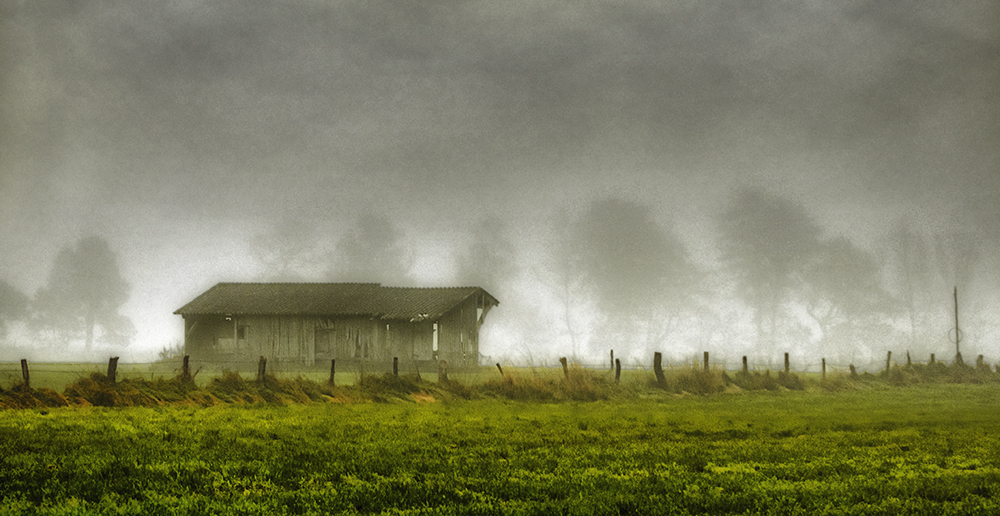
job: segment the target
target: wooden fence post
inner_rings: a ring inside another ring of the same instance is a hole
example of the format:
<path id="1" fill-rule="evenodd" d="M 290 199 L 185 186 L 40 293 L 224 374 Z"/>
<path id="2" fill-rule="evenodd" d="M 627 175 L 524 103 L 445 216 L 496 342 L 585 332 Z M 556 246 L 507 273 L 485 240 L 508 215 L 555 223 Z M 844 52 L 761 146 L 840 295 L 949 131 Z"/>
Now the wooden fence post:
<path id="1" fill-rule="evenodd" d="M 116 375 L 117 365 L 119 357 L 110 357 L 107 373 L 107 378 L 110 384 L 114 385 L 116 382 Z"/>
<path id="2" fill-rule="evenodd" d="M 335 365 L 336 361 L 335 359 L 331 359 L 331 364 L 330 371 L 329 382 L 328 382 L 331 387 L 335 387 Z"/>
<path id="3" fill-rule="evenodd" d="M 563 357 L 559 359 L 560 364 L 561 363 L 565 378 L 569 377 L 567 357 Z"/>
<path id="4" fill-rule="evenodd" d="M 610 362 L 612 371 L 615 367 L 615 363 L 614 352 L 612 348 L 610 351 L 610 356 L 611 362 Z"/>
<path id="5" fill-rule="evenodd" d="M 257 381 L 260 382 L 264 382 L 265 380 L 266 368 L 266 364 L 267 360 L 264 356 L 260 356 L 258 364 Z"/>
<path id="6" fill-rule="evenodd" d="M 742 373 L 744 374 L 748 374 L 748 367 L 747 356 L 743 355 L 745 356 L 742 356 Z"/>
<path id="7" fill-rule="evenodd" d="M 28 365 L 26 359 L 21 359 L 20 361 L 24 385 L 26 388 L 30 388 L 30 379 Z"/>
<path id="8" fill-rule="evenodd" d="M 913 366 L 912 365 L 912 363 L 910 353 L 908 349 L 906 353 L 907 359 L 907 364 L 906 362 L 907 367 Z"/>
<path id="9" fill-rule="evenodd" d="M 620 360 L 616 359 L 615 360 L 615 383 L 617 384 L 619 383 L 621 370 Z"/>
<path id="10" fill-rule="evenodd" d="M 789 353 L 785 351 L 784 356 L 784 371 L 786 374 L 790 372 L 790 366 Z"/>
<path id="11" fill-rule="evenodd" d="M 500 364 L 501 363 L 496 363 L 496 366 L 498 370 L 502 377 L 504 375 L 503 370 Z"/>
<path id="12" fill-rule="evenodd" d="M 190 373 L 189 359 L 190 359 L 189 355 L 184 355 L 182 362 L 181 381 L 186 383 L 193 381 L 193 379 Z"/>
<path id="13" fill-rule="evenodd" d="M 438 362 L 438 383 L 444 383 L 448 382 L 447 365 L 446 361 L 442 360 Z"/>
<path id="14" fill-rule="evenodd" d="M 936 354 L 932 353 L 930 355 L 930 362 L 928 362 L 932 365 L 935 364 L 935 355 Z"/>
<path id="15" fill-rule="evenodd" d="M 704 371 L 707 372 L 709 371 L 709 352 L 705 350 L 704 355 L 704 360 L 703 358 L 704 366 Z"/>
<path id="16" fill-rule="evenodd" d="M 399 377 L 398 376 L 398 357 L 393 357 L 393 376 Z"/>
<path id="17" fill-rule="evenodd" d="M 822 358 L 822 380 L 825 380 L 826 378 L 826 362 L 825 358 Z"/>
<path id="18" fill-rule="evenodd" d="M 655 352 L 654 357 L 654 372 L 656 380 L 659 385 L 665 385 L 665 378 L 662 369 L 662 356 L 661 352 Z"/>
<path id="19" fill-rule="evenodd" d="M 892 352 L 888 350 L 887 355 L 885 370 L 885 374 L 889 374 L 890 368 L 891 356 Z"/>

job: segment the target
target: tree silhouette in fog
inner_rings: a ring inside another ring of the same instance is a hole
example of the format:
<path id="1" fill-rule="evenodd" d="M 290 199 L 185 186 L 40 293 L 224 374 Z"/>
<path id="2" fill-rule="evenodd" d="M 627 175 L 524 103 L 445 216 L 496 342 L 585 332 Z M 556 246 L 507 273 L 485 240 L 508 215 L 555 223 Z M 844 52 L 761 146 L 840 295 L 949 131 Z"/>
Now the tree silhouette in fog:
<path id="1" fill-rule="evenodd" d="M 384 215 L 368 212 L 359 216 L 354 225 L 337 243 L 334 261 L 334 267 L 331 274 L 336 281 L 357 282 L 375 282 L 390 285 L 405 285 L 410 282 L 409 273 L 413 258 L 403 242 L 403 233 Z"/>
<path id="2" fill-rule="evenodd" d="M 303 224 L 300 218 L 286 216 L 276 221 L 270 226 L 255 234 L 251 239 L 251 253 L 254 258 L 263 268 L 262 279 L 266 281 L 304 281 L 321 275 L 326 269 L 329 250 L 322 247 L 322 242 L 311 225 Z"/>
<path id="3" fill-rule="evenodd" d="M 515 247 L 507 233 L 508 228 L 499 216 L 489 215 L 482 218 L 473 226 L 471 242 L 458 254 L 456 263 L 457 269 L 456 276 L 457 284 L 467 286 L 480 286 L 502 300 L 517 272 L 517 255 Z"/>
<path id="4" fill-rule="evenodd" d="M 25 319 L 29 313 L 29 298 L 17 288 L 6 281 L 0 280 L 0 338 L 5 338 L 8 325 L 13 322 Z"/>
<path id="5" fill-rule="evenodd" d="M 882 267 L 872 255 L 859 248 L 843 235 L 820 243 L 816 253 L 808 263 L 800 289 L 806 312 L 822 330 L 824 344 L 828 347 L 835 344 L 855 346 L 875 335 L 888 332 L 888 320 L 899 312 L 899 303 L 882 285 Z"/>
<path id="6" fill-rule="evenodd" d="M 821 228 L 812 219 L 802 205 L 776 195 L 757 189 L 746 188 L 738 191 L 718 218 L 720 257 L 735 281 L 738 295 L 753 309 L 759 348 L 766 342 L 773 346 L 782 313 L 782 306 L 790 297 L 794 290 L 803 280 L 812 260 L 820 250 Z"/>
<path id="7" fill-rule="evenodd" d="M 121 275 L 115 254 L 103 238 L 92 236 L 81 239 L 74 245 L 64 247 L 57 255 L 46 286 L 36 292 L 33 304 L 36 323 L 40 329 L 50 332 L 57 340 L 64 342 L 83 337 L 88 350 L 93 344 L 99 326 L 101 340 L 112 345 L 127 345 L 134 333 L 134 328 L 130 320 L 117 311 L 129 298 L 130 286 Z"/>
<path id="8" fill-rule="evenodd" d="M 681 242 L 672 231 L 665 230 L 656 222 L 649 207 L 634 202 L 616 198 L 608 198 L 591 202 L 576 222 L 572 230 L 572 249 L 582 278 L 605 319 L 604 331 L 617 340 L 624 338 L 632 340 L 644 335 L 647 346 L 663 339 L 680 312 L 690 300 L 696 285 L 697 271 Z"/>
<path id="9" fill-rule="evenodd" d="M 937 285 L 933 280 L 933 252 L 932 247 L 926 236 L 915 230 L 909 222 L 899 218 L 883 240 L 890 273 L 890 284 L 895 294 L 901 301 L 909 327 L 909 345 L 912 350 L 918 348 L 918 342 L 926 339 L 932 333 L 933 291 Z"/>

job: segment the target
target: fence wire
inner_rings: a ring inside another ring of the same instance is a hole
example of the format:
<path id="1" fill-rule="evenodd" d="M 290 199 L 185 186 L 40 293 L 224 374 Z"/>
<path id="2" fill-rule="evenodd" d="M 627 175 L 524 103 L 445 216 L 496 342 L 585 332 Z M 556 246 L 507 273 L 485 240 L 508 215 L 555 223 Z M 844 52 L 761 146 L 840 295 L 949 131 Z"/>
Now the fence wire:
<path id="1" fill-rule="evenodd" d="M 107 374 L 108 362 L 28 362 L 28 368 L 32 386 L 53 388 L 59 390 L 79 379 L 89 377 L 94 373 Z M 181 358 L 173 358 L 165 361 L 149 362 L 117 362 L 116 378 L 153 380 L 160 378 L 168 379 L 181 374 Z M 245 359 L 199 361 L 191 360 L 189 364 L 190 371 L 201 384 L 226 372 L 234 372 L 244 377 L 254 377 L 258 371 L 258 362 Z M 497 363 L 506 370 L 560 370 L 562 366 L 557 359 L 526 364 L 504 361 L 481 364 L 481 368 L 449 371 L 449 377 L 463 378 L 467 381 L 481 381 L 498 374 Z M 310 366 L 291 361 L 268 360 L 265 373 L 284 379 L 299 377 L 316 380 L 329 378 L 329 363 Z M 392 373 L 391 362 L 384 361 L 343 367 L 335 373 L 337 377 L 357 380 L 362 375 Z M 826 372 L 832 374 L 848 371 L 852 365 L 860 372 L 875 372 L 885 369 L 886 361 L 873 360 L 867 363 L 846 364 L 826 361 Z M 21 362 L 0 362 L 0 387 L 23 384 Z M 569 359 L 570 367 L 596 371 L 614 371 L 611 361 L 582 361 Z M 631 357 L 620 361 L 622 371 L 653 371 L 653 358 L 643 361 Z M 797 362 L 791 359 L 788 370 L 797 373 L 820 373 L 823 369 L 823 361 Z M 437 369 L 421 370 L 408 361 L 402 359 L 398 364 L 398 374 L 409 375 L 416 374 L 432 378 L 437 378 Z M 742 360 L 710 360 L 707 365 L 710 369 L 734 373 L 743 369 Z M 747 369 L 751 371 L 784 371 L 784 358 L 767 362 L 747 362 Z M 662 369 L 699 369 L 705 367 L 704 361 L 692 359 L 687 361 L 663 361 Z M 931 363 L 920 361 L 911 361 L 915 365 Z M 897 360 L 890 360 L 890 364 L 899 364 Z"/>

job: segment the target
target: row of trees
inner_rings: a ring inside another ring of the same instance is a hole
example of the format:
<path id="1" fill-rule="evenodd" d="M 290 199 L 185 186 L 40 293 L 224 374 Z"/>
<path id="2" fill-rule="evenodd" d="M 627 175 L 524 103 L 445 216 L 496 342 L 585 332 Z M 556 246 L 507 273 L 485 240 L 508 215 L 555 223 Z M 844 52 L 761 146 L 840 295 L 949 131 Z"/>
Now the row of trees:
<path id="1" fill-rule="evenodd" d="M 473 221 L 464 240 L 447 242 L 452 252 L 446 283 L 483 286 L 503 302 L 503 309 L 492 313 L 487 331 L 500 331 L 486 340 L 509 348 L 486 351 L 510 355 L 571 353 L 581 360 L 603 356 L 612 347 L 622 356 L 646 356 L 650 350 L 731 348 L 738 341 L 747 353 L 776 357 L 783 351 L 813 345 L 827 357 L 849 360 L 869 346 L 880 356 L 888 344 L 903 344 L 916 352 L 947 341 L 950 287 L 956 284 L 963 293 L 975 291 L 986 254 L 970 232 L 931 236 L 901 222 L 889 227 L 877 247 L 865 249 L 843 235 L 830 235 L 799 203 L 761 190 L 745 189 L 732 196 L 715 217 L 714 244 L 694 261 L 689 243 L 657 220 L 653 206 L 613 196 L 558 210 L 543 224 L 512 226 L 495 214 Z M 12 326 L 26 327 L 35 343 L 82 342 L 85 347 L 126 345 L 135 333 L 131 322 L 119 313 L 131 290 L 119 271 L 116 255 L 103 238 L 89 236 L 59 250 L 46 285 L 31 296 L 0 280 L 0 341 Z M 375 281 L 392 285 L 415 284 L 410 274 L 416 260 L 406 235 L 389 217 L 370 212 L 362 215 L 334 242 L 289 218 L 250 238 L 252 253 L 265 272 L 260 281 Z M 966 304 L 967 321 L 981 329 L 990 325 L 982 304 Z"/>
<path id="2" fill-rule="evenodd" d="M 13 327 L 20 325 L 31 335 L 32 345 L 65 346 L 73 341 L 82 342 L 87 351 L 97 345 L 115 347 L 123 347 L 129 344 L 135 332 L 132 322 L 118 311 L 129 298 L 130 287 L 120 272 L 117 257 L 104 238 L 91 235 L 61 249 L 56 256 L 46 284 L 30 297 L 6 281 L 0 280 L 0 342 L 4 339 Z"/>
<path id="3" fill-rule="evenodd" d="M 844 235 L 830 235 L 801 204 L 763 190 L 747 189 L 735 193 L 715 219 L 714 254 L 696 262 L 683 238 L 657 221 L 653 208 L 640 202 L 611 197 L 555 212 L 544 231 L 534 234 L 524 227 L 510 227 L 499 216 L 488 215 L 473 223 L 463 244 L 453 243 L 454 283 L 484 286 L 505 305 L 491 319 L 491 326 L 503 325 L 509 337 L 540 354 L 538 345 L 557 341 L 568 345 L 579 358 L 603 356 L 609 348 L 639 356 L 654 348 L 668 350 L 683 341 L 718 348 L 740 339 L 762 356 L 781 356 L 778 352 L 811 344 L 828 355 L 851 360 L 868 345 L 878 354 L 895 341 L 906 341 L 911 349 L 919 350 L 922 342 L 946 340 L 941 308 L 952 283 L 962 288 L 971 284 L 981 254 L 974 239 L 965 234 L 931 237 L 901 222 L 887 231 L 880 247 L 865 250 Z M 271 279 L 303 279 L 296 272 L 312 270 L 325 280 L 407 284 L 413 261 L 404 233 L 386 216 L 363 214 L 329 251 L 318 251 L 314 240 L 280 226 L 260 236 L 255 248 Z M 495 350 L 510 355 L 518 350 Z"/>

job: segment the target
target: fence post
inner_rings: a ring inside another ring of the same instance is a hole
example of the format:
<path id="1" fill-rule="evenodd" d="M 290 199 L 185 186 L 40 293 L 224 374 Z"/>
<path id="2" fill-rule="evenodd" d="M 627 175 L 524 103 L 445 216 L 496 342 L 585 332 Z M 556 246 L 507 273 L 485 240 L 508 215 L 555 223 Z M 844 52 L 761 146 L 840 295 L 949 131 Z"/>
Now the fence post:
<path id="1" fill-rule="evenodd" d="M 826 362 L 825 358 L 822 358 L 822 380 L 825 380 L 826 378 Z"/>
<path id="2" fill-rule="evenodd" d="M 561 363 L 564 374 L 564 377 L 568 378 L 569 374 L 568 369 L 568 365 L 567 358 L 562 356 L 559 360 L 560 364 Z"/>
<path id="3" fill-rule="evenodd" d="M 26 359 L 21 359 L 20 361 L 24 385 L 26 388 L 30 388 L 30 382 L 29 371 Z"/>
<path id="4" fill-rule="evenodd" d="M 705 350 L 704 355 L 704 360 L 703 358 L 704 366 L 704 371 L 707 372 L 709 371 L 709 352 Z"/>
<path id="5" fill-rule="evenodd" d="M 615 359 L 615 383 L 618 384 L 620 379 L 621 368 L 620 361 L 619 359 Z"/>
<path id="6" fill-rule="evenodd" d="M 742 373 L 744 374 L 748 374 L 748 367 L 747 356 L 743 355 L 745 356 L 742 356 Z"/>
<path id="7" fill-rule="evenodd" d="M 496 366 L 498 370 L 502 377 L 504 375 L 503 370 L 500 364 L 501 363 L 496 363 Z"/>
<path id="8" fill-rule="evenodd" d="M 189 355 L 185 355 L 183 358 L 182 363 L 181 382 L 189 382 L 194 381 L 190 373 L 189 359 Z"/>
<path id="9" fill-rule="evenodd" d="M 654 357 L 654 372 L 658 385 L 665 385 L 665 378 L 663 374 L 662 367 L 662 356 L 661 352 L 655 352 Z"/>
<path id="10" fill-rule="evenodd" d="M 615 362 L 614 353 L 613 349 L 610 350 L 611 367 L 612 371 L 615 367 Z"/>
<path id="11" fill-rule="evenodd" d="M 852 379 L 857 379 L 858 377 L 855 366 L 852 364 L 849 365 L 850 375 Z"/>
<path id="12" fill-rule="evenodd" d="M 442 360 L 438 362 L 438 383 L 443 383 L 448 382 L 447 367 L 447 361 Z"/>
<path id="13" fill-rule="evenodd" d="M 911 367 L 912 365 L 912 363 L 910 353 L 908 349 L 906 353 L 907 359 L 907 364 L 906 362 L 907 367 Z"/>
<path id="14" fill-rule="evenodd" d="M 267 360 L 264 356 L 260 356 L 258 364 L 257 381 L 260 382 L 264 382 L 265 380 L 266 368 L 266 364 Z"/>
<path id="15" fill-rule="evenodd" d="M 329 381 L 328 382 L 330 387 L 334 387 L 335 385 L 335 365 L 336 361 L 335 359 L 331 359 L 331 365 L 330 370 Z"/>
<path id="16" fill-rule="evenodd" d="M 786 374 L 790 372 L 790 366 L 789 353 L 785 351 L 784 356 L 784 371 Z"/>
<path id="17" fill-rule="evenodd" d="M 107 373 L 107 378 L 110 384 L 114 385 L 116 382 L 116 376 L 117 364 L 119 357 L 110 357 Z"/>
<path id="18" fill-rule="evenodd" d="M 888 375 L 890 370 L 890 368 L 891 356 L 892 352 L 888 350 L 887 355 L 885 370 L 885 374 Z"/>
<path id="19" fill-rule="evenodd" d="M 393 357 L 393 376 L 397 376 L 398 378 L 398 357 Z"/>

